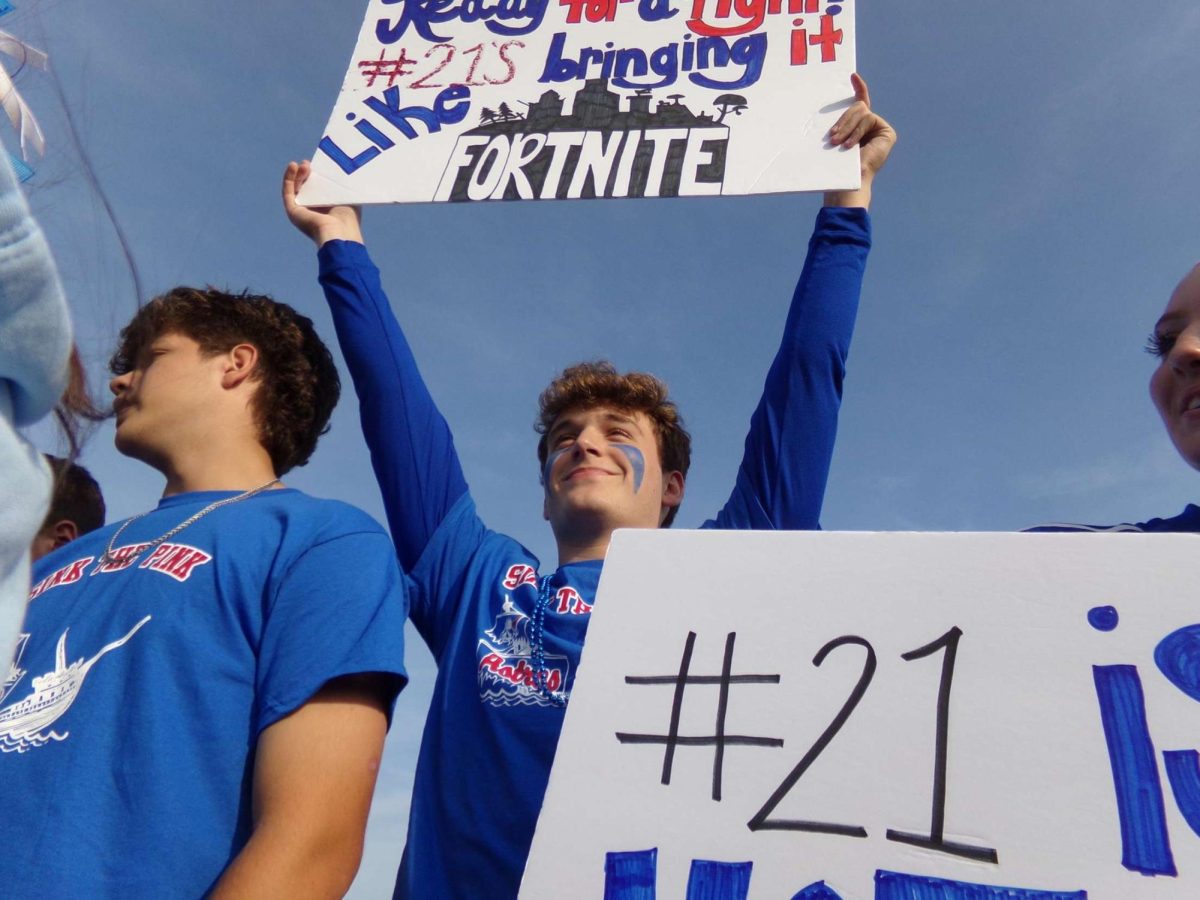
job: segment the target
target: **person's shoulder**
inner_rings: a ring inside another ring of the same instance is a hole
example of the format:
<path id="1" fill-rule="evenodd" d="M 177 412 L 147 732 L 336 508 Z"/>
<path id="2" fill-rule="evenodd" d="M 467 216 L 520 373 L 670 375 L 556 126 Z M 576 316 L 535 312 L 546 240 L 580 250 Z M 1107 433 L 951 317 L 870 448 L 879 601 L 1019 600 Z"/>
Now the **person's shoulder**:
<path id="1" fill-rule="evenodd" d="M 1048 533 L 1178 533 L 1200 532 L 1200 508 L 1189 503 L 1182 513 L 1172 517 L 1155 518 L 1142 522 L 1127 522 L 1108 525 L 1096 525 L 1073 523 L 1048 523 L 1024 529 L 1025 532 Z"/>
<path id="2" fill-rule="evenodd" d="M 313 496 L 297 489 L 288 488 L 270 492 L 265 497 L 264 509 L 284 517 L 289 526 L 311 529 L 315 540 L 325 540 L 340 536 L 360 533 L 387 536 L 383 526 L 372 516 L 360 508 L 340 500 Z"/>

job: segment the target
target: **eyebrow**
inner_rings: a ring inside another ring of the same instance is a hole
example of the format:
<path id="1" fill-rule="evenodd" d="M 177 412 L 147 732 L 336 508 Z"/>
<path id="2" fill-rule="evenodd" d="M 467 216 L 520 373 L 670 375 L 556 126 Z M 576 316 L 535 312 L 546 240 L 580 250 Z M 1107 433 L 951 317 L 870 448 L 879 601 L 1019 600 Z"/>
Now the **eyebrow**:
<path id="1" fill-rule="evenodd" d="M 1169 325 L 1186 319 L 1186 315 L 1181 312 L 1169 312 L 1161 316 L 1155 324 L 1154 329 L 1156 332 L 1162 325 Z"/>
<path id="2" fill-rule="evenodd" d="M 607 421 L 631 424 L 637 424 L 636 419 L 633 417 L 623 413 L 614 411 L 604 413 L 604 416 Z"/>

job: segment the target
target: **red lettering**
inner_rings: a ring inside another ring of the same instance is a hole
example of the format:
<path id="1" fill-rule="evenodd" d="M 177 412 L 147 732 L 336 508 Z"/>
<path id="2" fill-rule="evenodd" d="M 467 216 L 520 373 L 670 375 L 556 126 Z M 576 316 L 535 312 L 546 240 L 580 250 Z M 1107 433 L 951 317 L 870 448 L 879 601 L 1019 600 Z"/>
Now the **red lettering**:
<path id="1" fill-rule="evenodd" d="M 29 600 L 32 600 L 51 588 L 74 583 L 82 578 L 84 570 L 96 557 L 89 556 L 75 561 L 57 570 L 36 584 L 29 593 Z"/>
<path id="2" fill-rule="evenodd" d="M 161 570 L 181 582 L 186 581 L 190 576 L 194 568 L 211 560 L 211 556 L 200 550 L 193 548 L 182 548 L 186 551 L 182 557 L 175 559 L 168 565 L 164 565 Z"/>
<path id="3" fill-rule="evenodd" d="M 572 588 L 568 586 L 564 586 L 557 591 L 556 598 L 558 603 L 556 611 L 561 614 L 569 613 L 572 609 L 572 604 L 580 599 L 578 593 Z"/>
<path id="4" fill-rule="evenodd" d="M 146 568 L 154 566 L 172 551 L 178 545 L 168 544 L 161 544 L 155 551 L 140 564 L 139 568 Z"/>
<path id="5" fill-rule="evenodd" d="M 537 686 L 538 681 L 536 672 L 525 658 L 518 659 L 515 666 L 507 663 L 503 657 L 495 653 L 487 653 L 480 662 L 480 669 L 489 671 L 513 685 L 533 688 Z M 558 690 L 564 679 L 559 669 L 546 669 L 546 687 L 552 691 Z"/>
<path id="6" fill-rule="evenodd" d="M 213 558 L 204 551 L 186 545 L 162 544 L 146 559 L 140 564 L 139 568 L 148 569 L 166 574 L 181 582 L 186 581 L 195 567 L 209 561 Z"/>
<path id="7" fill-rule="evenodd" d="M 809 43 L 814 46 L 820 45 L 821 49 L 821 62 L 827 62 L 836 61 L 836 46 L 842 43 L 843 31 L 834 26 L 834 17 L 830 15 L 822 15 L 820 19 L 821 29 L 820 33 L 809 37 Z"/>
<path id="8" fill-rule="evenodd" d="M 790 62 L 792 66 L 806 65 L 808 60 L 808 37 L 807 30 L 803 28 L 797 28 L 791 33 Z M 803 23 L 803 19 L 796 19 L 793 24 L 798 25 Z"/>
<path id="9" fill-rule="evenodd" d="M 149 547 L 149 543 L 127 545 L 116 549 L 111 554 L 113 561 L 99 566 L 93 570 L 92 575 L 103 573 L 108 573 L 125 569 L 132 564 L 140 553 Z"/>
<path id="10" fill-rule="evenodd" d="M 593 606 L 587 603 L 575 589 L 565 585 L 557 591 L 556 597 L 557 601 L 556 613 L 563 614 L 581 615 L 591 613 Z"/>
<path id="11" fill-rule="evenodd" d="M 509 568 L 502 583 L 505 588 L 512 590 L 524 584 L 536 585 L 537 581 L 536 571 L 532 566 L 521 564 L 515 564 Z"/>

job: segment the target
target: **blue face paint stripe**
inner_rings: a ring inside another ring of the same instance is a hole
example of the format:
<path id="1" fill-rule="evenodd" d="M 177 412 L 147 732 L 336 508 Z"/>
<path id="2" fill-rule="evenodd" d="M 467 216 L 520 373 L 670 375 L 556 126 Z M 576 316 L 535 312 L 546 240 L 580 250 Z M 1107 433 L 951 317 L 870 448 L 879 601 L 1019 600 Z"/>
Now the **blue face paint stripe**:
<path id="1" fill-rule="evenodd" d="M 616 448 L 622 452 L 628 459 L 633 470 L 634 478 L 634 493 L 638 493 L 643 482 L 645 469 L 645 461 L 644 456 L 640 450 L 636 446 L 625 444 L 615 444 Z"/>
<path id="2" fill-rule="evenodd" d="M 543 486 L 547 483 L 550 471 L 560 456 L 572 449 L 568 446 L 554 451 L 548 454 L 546 461 L 541 474 L 541 482 Z"/>

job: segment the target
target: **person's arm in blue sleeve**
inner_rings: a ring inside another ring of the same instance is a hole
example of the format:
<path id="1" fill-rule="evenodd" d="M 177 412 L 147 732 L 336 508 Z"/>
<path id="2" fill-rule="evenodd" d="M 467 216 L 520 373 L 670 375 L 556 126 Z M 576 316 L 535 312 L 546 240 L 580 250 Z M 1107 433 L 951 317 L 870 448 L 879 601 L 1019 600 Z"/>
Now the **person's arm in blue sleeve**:
<path id="1" fill-rule="evenodd" d="M 889 155 L 897 136 L 889 124 L 871 110 L 866 83 L 853 75 L 856 100 L 830 132 L 830 143 L 847 148 L 860 145 L 862 184 L 858 190 L 828 192 L 809 244 L 808 254 L 789 310 L 781 346 L 768 372 L 762 398 L 752 416 L 744 454 L 731 497 L 716 518 L 705 523 L 705 527 L 769 529 L 817 529 L 834 445 L 847 355 L 853 331 L 864 269 L 871 241 L 868 209 L 874 177 Z"/>
<path id="2" fill-rule="evenodd" d="M 319 277 L 329 303 L 339 342 L 359 399 L 361 420 L 400 563 L 405 571 L 412 571 L 436 529 L 468 489 L 448 425 L 437 408 L 419 372 L 413 355 L 382 288 L 380 276 L 363 245 L 357 207 L 306 208 L 296 203 L 296 193 L 309 174 L 308 162 L 288 165 L 283 182 L 283 201 L 289 219 L 318 246 Z"/>

